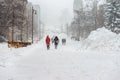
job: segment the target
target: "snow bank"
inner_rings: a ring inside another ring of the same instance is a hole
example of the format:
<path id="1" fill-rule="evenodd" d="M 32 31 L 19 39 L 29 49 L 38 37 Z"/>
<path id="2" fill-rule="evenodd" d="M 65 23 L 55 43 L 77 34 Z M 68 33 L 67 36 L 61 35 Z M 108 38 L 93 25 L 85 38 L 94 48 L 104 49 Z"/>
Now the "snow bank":
<path id="1" fill-rule="evenodd" d="M 107 50 L 116 51 L 120 51 L 120 35 L 118 35 L 108 30 L 103 27 L 104 28 L 100 28 L 95 31 L 91 32 L 90 36 L 84 41 L 83 42 L 81 46 L 81 47 L 84 46 L 84 48 L 88 49 L 97 50 Z"/>
<path id="2" fill-rule="evenodd" d="M 0 67 L 5 67 L 10 64 L 10 66 L 12 61 L 13 63 L 14 59 L 18 59 L 22 56 L 25 55 L 23 56 L 29 55 L 27 53 L 31 52 L 35 47 L 36 49 L 36 44 L 34 44 L 30 46 L 16 49 L 17 48 L 8 48 L 8 44 L 7 43 L 4 43 L 0 44 Z"/>
<path id="3" fill-rule="evenodd" d="M 6 49 L 7 44 L 6 43 L 2 43 L 1 45 L 0 43 L 0 67 L 5 67 L 5 63 L 9 56 L 10 56 L 8 51 L 10 50 L 7 48 Z"/>

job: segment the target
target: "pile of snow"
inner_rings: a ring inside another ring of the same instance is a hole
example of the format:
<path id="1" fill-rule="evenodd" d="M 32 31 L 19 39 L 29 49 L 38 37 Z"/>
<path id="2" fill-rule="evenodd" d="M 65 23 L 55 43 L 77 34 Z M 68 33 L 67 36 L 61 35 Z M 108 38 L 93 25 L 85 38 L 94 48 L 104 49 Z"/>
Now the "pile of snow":
<path id="1" fill-rule="evenodd" d="M 19 59 L 21 56 L 25 55 L 23 56 L 27 55 L 29 54 L 25 54 L 31 52 L 32 50 L 36 48 L 36 44 L 34 44 L 30 46 L 16 49 L 17 48 L 8 48 L 8 44 L 6 43 L 1 43 L 0 46 L 0 67 L 5 67 L 9 65 L 10 63 L 11 65 L 11 61 L 12 63 L 14 59 Z"/>
<path id="2" fill-rule="evenodd" d="M 9 49 L 5 47 L 8 46 L 4 43 L 3 43 L 1 44 L 0 45 L 0 67 L 4 67 L 5 65 L 5 63 L 8 58 L 9 56 L 10 58 Z"/>
<path id="3" fill-rule="evenodd" d="M 108 30 L 103 27 L 104 28 L 100 28 L 95 31 L 91 32 L 90 36 L 84 41 L 83 40 L 82 47 L 84 44 L 84 48 L 95 50 L 107 50 L 116 51 L 120 51 L 120 35 L 114 33 Z"/>

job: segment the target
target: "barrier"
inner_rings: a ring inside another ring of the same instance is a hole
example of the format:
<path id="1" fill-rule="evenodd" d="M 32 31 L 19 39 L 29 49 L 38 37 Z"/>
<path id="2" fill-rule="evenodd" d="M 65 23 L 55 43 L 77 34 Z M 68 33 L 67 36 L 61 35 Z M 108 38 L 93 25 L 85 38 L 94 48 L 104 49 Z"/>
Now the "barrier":
<path id="1" fill-rule="evenodd" d="M 30 43 L 32 42 L 11 42 L 13 41 L 9 42 L 8 40 L 8 47 L 10 48 L 14 47 L 15 48 L 26 47 L 32 44 Z"/>

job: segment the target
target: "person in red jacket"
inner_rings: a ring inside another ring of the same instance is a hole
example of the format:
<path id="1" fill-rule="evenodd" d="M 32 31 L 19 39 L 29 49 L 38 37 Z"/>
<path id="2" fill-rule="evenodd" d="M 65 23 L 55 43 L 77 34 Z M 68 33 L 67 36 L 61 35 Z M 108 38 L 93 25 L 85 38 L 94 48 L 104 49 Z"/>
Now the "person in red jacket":
<path id="1" fill-rule="evenodd" d="M 50 48 L 50 40 L 49 35 L 47 35 L 46 40 L 47 50 L 51 49 Z"/>

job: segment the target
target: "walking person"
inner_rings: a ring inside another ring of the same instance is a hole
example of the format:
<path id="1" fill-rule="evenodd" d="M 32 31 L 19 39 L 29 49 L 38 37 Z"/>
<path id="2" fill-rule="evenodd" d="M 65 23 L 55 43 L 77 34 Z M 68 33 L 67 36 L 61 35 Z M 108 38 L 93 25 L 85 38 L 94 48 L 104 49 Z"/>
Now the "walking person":
<path id="1" fill-rule="evenodd" d="M 56 36 L 54 39 L 55 50 L 56 48 L 57 50 L 57 47 L 59 42 L 59 38 Z"/>
<path id="2" fill-rule="evenodd" d="M 54 43 L 54 39 L 55 37 L 54 35 L 51 39 L 52 45 Z"/>
<path id="3" fill-rule="evenodd" d="M 46 42 L 47 50 L 51 49 L 50 48 L 50 39 L 48 34 L 46 38 Z"/>
<path id="4" fill-rule="evenodd" d="M 62 45 L 66 45 L 66 39 L 64 37 L 62 40 Z"/>

